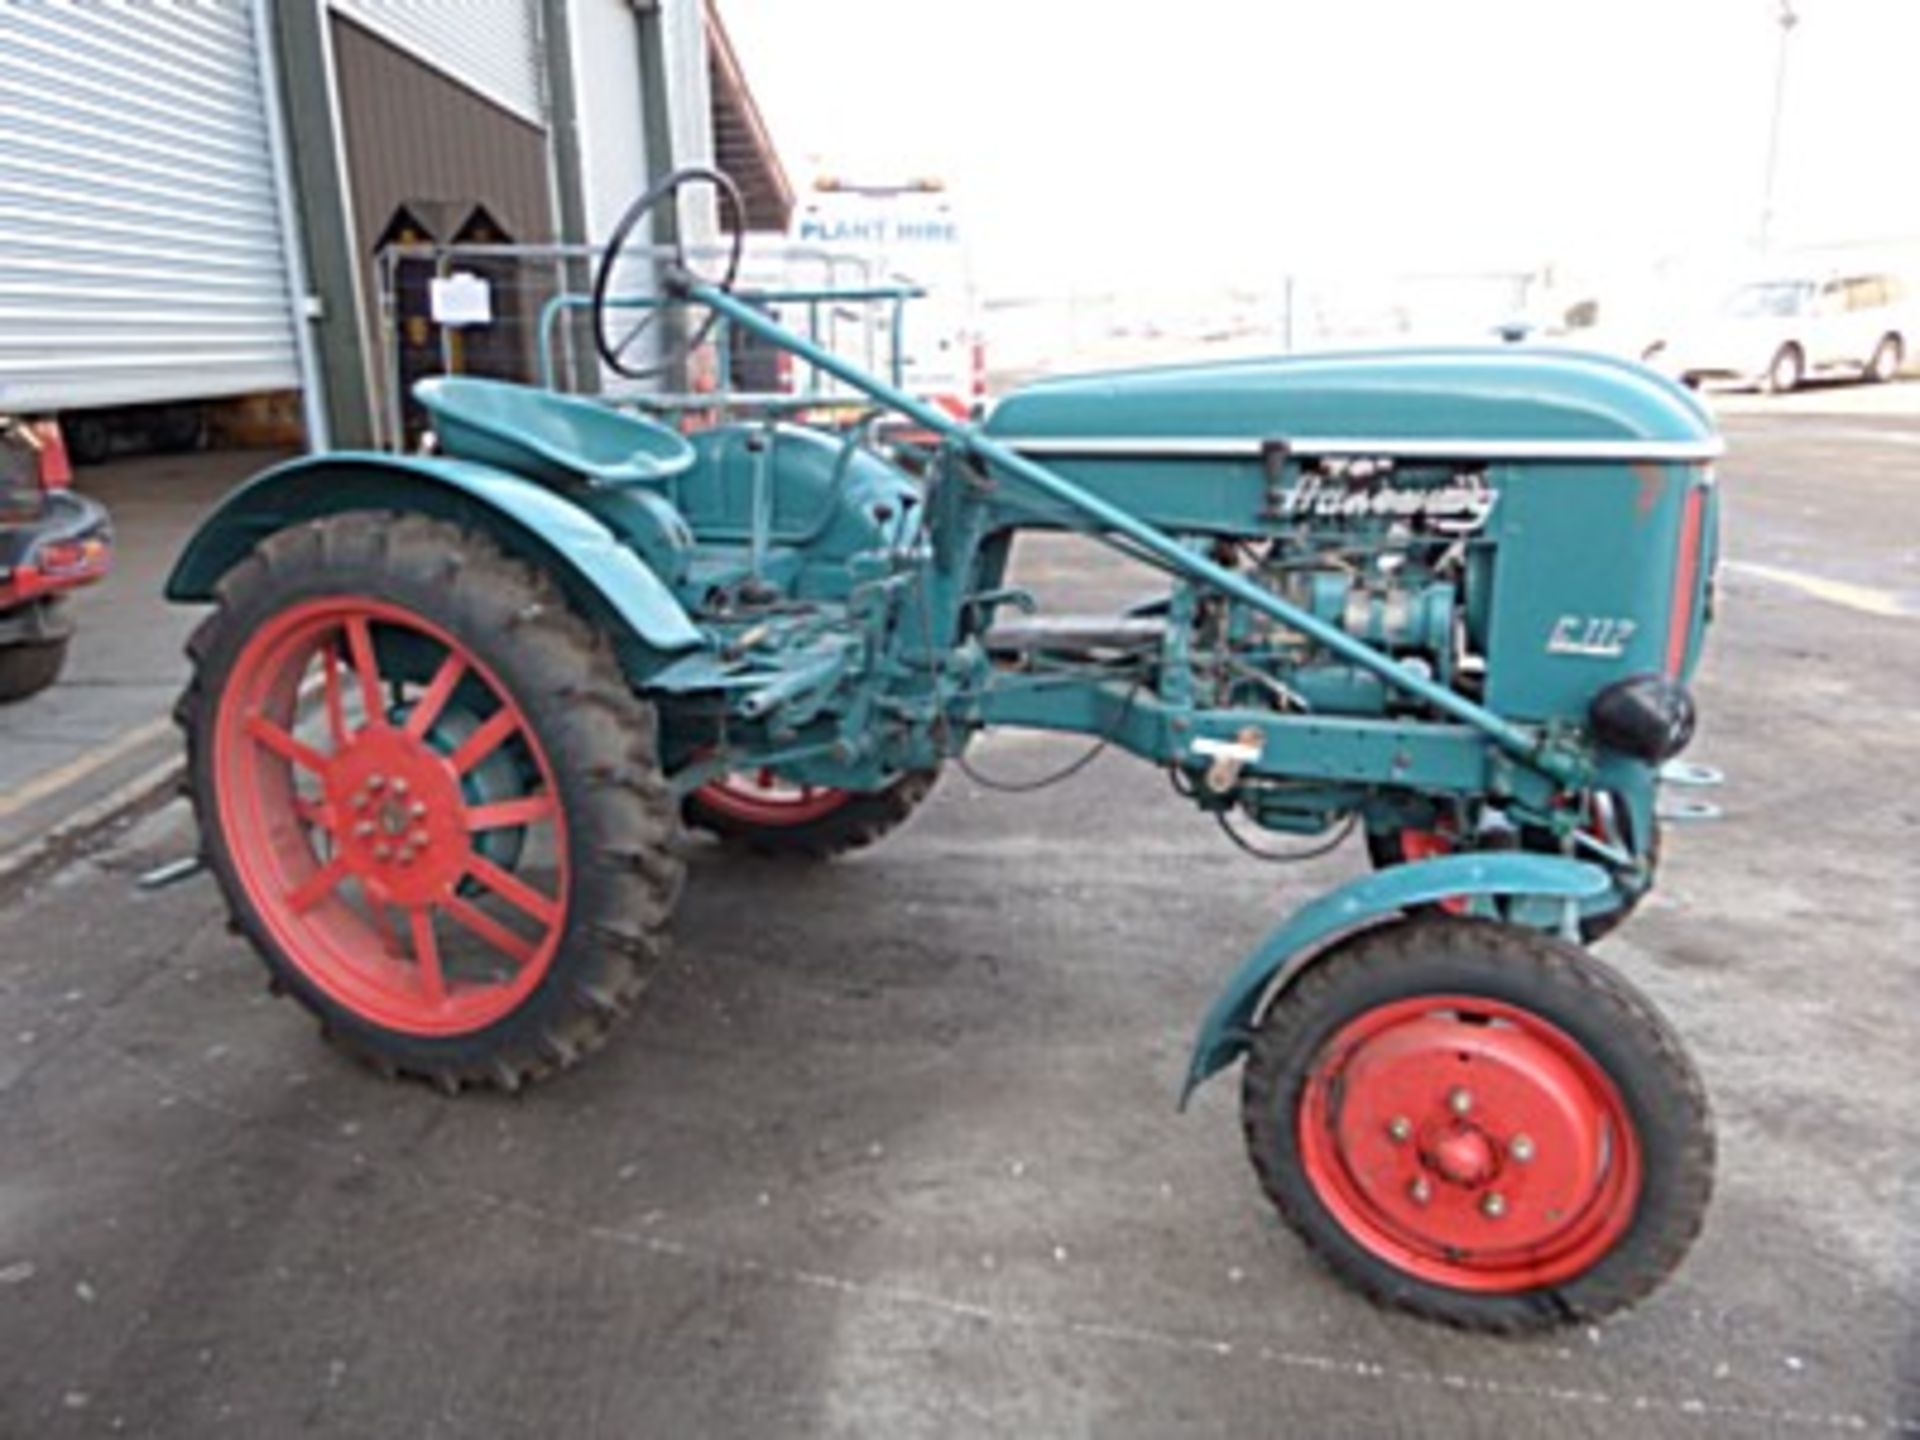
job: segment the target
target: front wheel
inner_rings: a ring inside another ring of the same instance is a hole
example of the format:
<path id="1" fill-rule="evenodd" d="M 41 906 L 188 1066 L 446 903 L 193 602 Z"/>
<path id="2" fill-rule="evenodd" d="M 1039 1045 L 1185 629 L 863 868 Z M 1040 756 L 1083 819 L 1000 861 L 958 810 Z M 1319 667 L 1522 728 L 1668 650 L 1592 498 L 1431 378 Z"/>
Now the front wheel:
<path id="1" fill-rule="evenodd" d="M 188 738 L 190 789 L 209 862 L 235 918 L 280 989 L 315 1013 L 327 1037 L 386 1072 L 421 1076 L 451 1091 L 472 1083 L 512 1088 L 567 1066 L 600 1044 L 659 959 L 681 879 L 672 796 L 655 760 L 653 716 L 626 686 L 609 641 L 571 610 L 550 577 L 507 557 L 484 536 L 426 517 L 351 511 L 271 534 L 221 581 L 219 605 L 189 643 L 195 674 L 177 712 Z"/>
<path id="2" fill-rule="evenodd" d="M 1763 388 L 1767 393 L 1778 394 L 1789 393 L 1799 388 L 1804 378 L 1805 363 L 1803 354 L 1797 345 L 1789 344 L 1781 347 L 1771 360 L 1763 379 Z"/>
<path id="3" fill-rule="evenodd" d="M 1647 1000 L 1610 969 L 1561 940 L 1488 921 L 1433 917 L 1394 924 L 1351 940 L 1315 964 L 1269 1006 L 1254 1037 L 1243 1080 L 1243 1122 L 1248 1149 L 1263 1188 L 1284 1219 L 1340 1276 L 1379 1303 L 1468 1329 L 1511 1333 L 1598 1318 L 1644 1298 L 1678 1266 L 1701 1227 L 1712 1186 L 1715 1141 L 1704 1089 L 1674 1035 Z"/>

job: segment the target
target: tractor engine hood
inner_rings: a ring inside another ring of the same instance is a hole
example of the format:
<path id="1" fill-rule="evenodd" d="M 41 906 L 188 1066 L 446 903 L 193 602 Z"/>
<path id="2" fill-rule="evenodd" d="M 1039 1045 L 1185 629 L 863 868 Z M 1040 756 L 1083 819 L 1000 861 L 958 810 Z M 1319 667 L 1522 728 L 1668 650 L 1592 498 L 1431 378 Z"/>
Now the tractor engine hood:
<path id="1" fill-rule="evenodd" d="M 1282 443 L 1293 454 L 1447 459 L 1708 460 L 1722 449 L 1709 415 L 1690 392 L 1643 366 L 1600 354 L 1502 346 L 1337 353 L 1161 367 L 1043 380 L 1015 392 L 997 405 L 984 429 L 992 438 L 1030 455 L 1241 459 Z"/>

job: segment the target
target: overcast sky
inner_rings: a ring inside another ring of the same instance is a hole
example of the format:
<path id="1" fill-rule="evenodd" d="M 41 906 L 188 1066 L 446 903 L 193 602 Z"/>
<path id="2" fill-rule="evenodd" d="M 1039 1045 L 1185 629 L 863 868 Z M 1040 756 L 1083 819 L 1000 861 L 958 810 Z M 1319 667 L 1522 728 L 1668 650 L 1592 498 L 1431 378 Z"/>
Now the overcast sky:
<path id="1" fill-rule="evenodd" d="M 723 13 L 797 187 L 822 170 L 860 178 L 938 173 L 954 187 L 972 236 L 976 270 L 989 294 L 1157 285 L 1170 273 L 1263 284 L 1287 270 L 1408 270 L 1560 264 L 1598 269 L 1673 255 L 1704 256 L 1751 238 L 1758 224 L 1778 30 L 1776 0 L 1125 0 L 721 0 Z M 1920 0 L 1796 0 L 1778 186 L 1778 235 L 1805 240 L 1920 236 L 1920 190 L 1911 156 L 1913 86 L 1920 71 Z"/>

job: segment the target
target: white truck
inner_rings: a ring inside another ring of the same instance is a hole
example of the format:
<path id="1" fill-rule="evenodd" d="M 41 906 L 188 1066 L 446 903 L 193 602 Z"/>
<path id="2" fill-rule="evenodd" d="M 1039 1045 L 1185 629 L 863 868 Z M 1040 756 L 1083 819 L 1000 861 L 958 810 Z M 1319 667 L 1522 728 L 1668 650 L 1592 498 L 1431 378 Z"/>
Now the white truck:
<path id="1" fill-rule="evenodd" d="M 953 197 L 937 178 L 868 184 L 823 176 L 797 209 L 789 236 L 794 245 L 858 257 L 867 264 L 870 284 L 909 281 L 927 293 L 904 308 L 901 342 L 904 387 L 915 395 L 934 401 L 959 418 L 985 402 L 984 346 L 978 323 L 972 271 L 965 233 Z"/>

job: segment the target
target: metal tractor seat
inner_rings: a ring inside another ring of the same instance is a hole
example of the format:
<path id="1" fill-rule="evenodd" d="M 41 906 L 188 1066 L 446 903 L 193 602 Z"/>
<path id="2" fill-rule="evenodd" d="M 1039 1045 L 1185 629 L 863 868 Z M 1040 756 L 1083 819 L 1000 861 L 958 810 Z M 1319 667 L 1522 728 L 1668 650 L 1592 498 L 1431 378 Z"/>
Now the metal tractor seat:
<path id="1" fill-rule="evenodd" d="M 665 426 L 611 409 L 597 402 L 506 382 L 475 378 L 440 376 L 419 381 L 413 393 L 430 414 L 442 453 L 487 464 L 552 483 L 609 487 L 659 484 L 684 473 L 695 463 L 695 451 L 685 438 Z"/>

